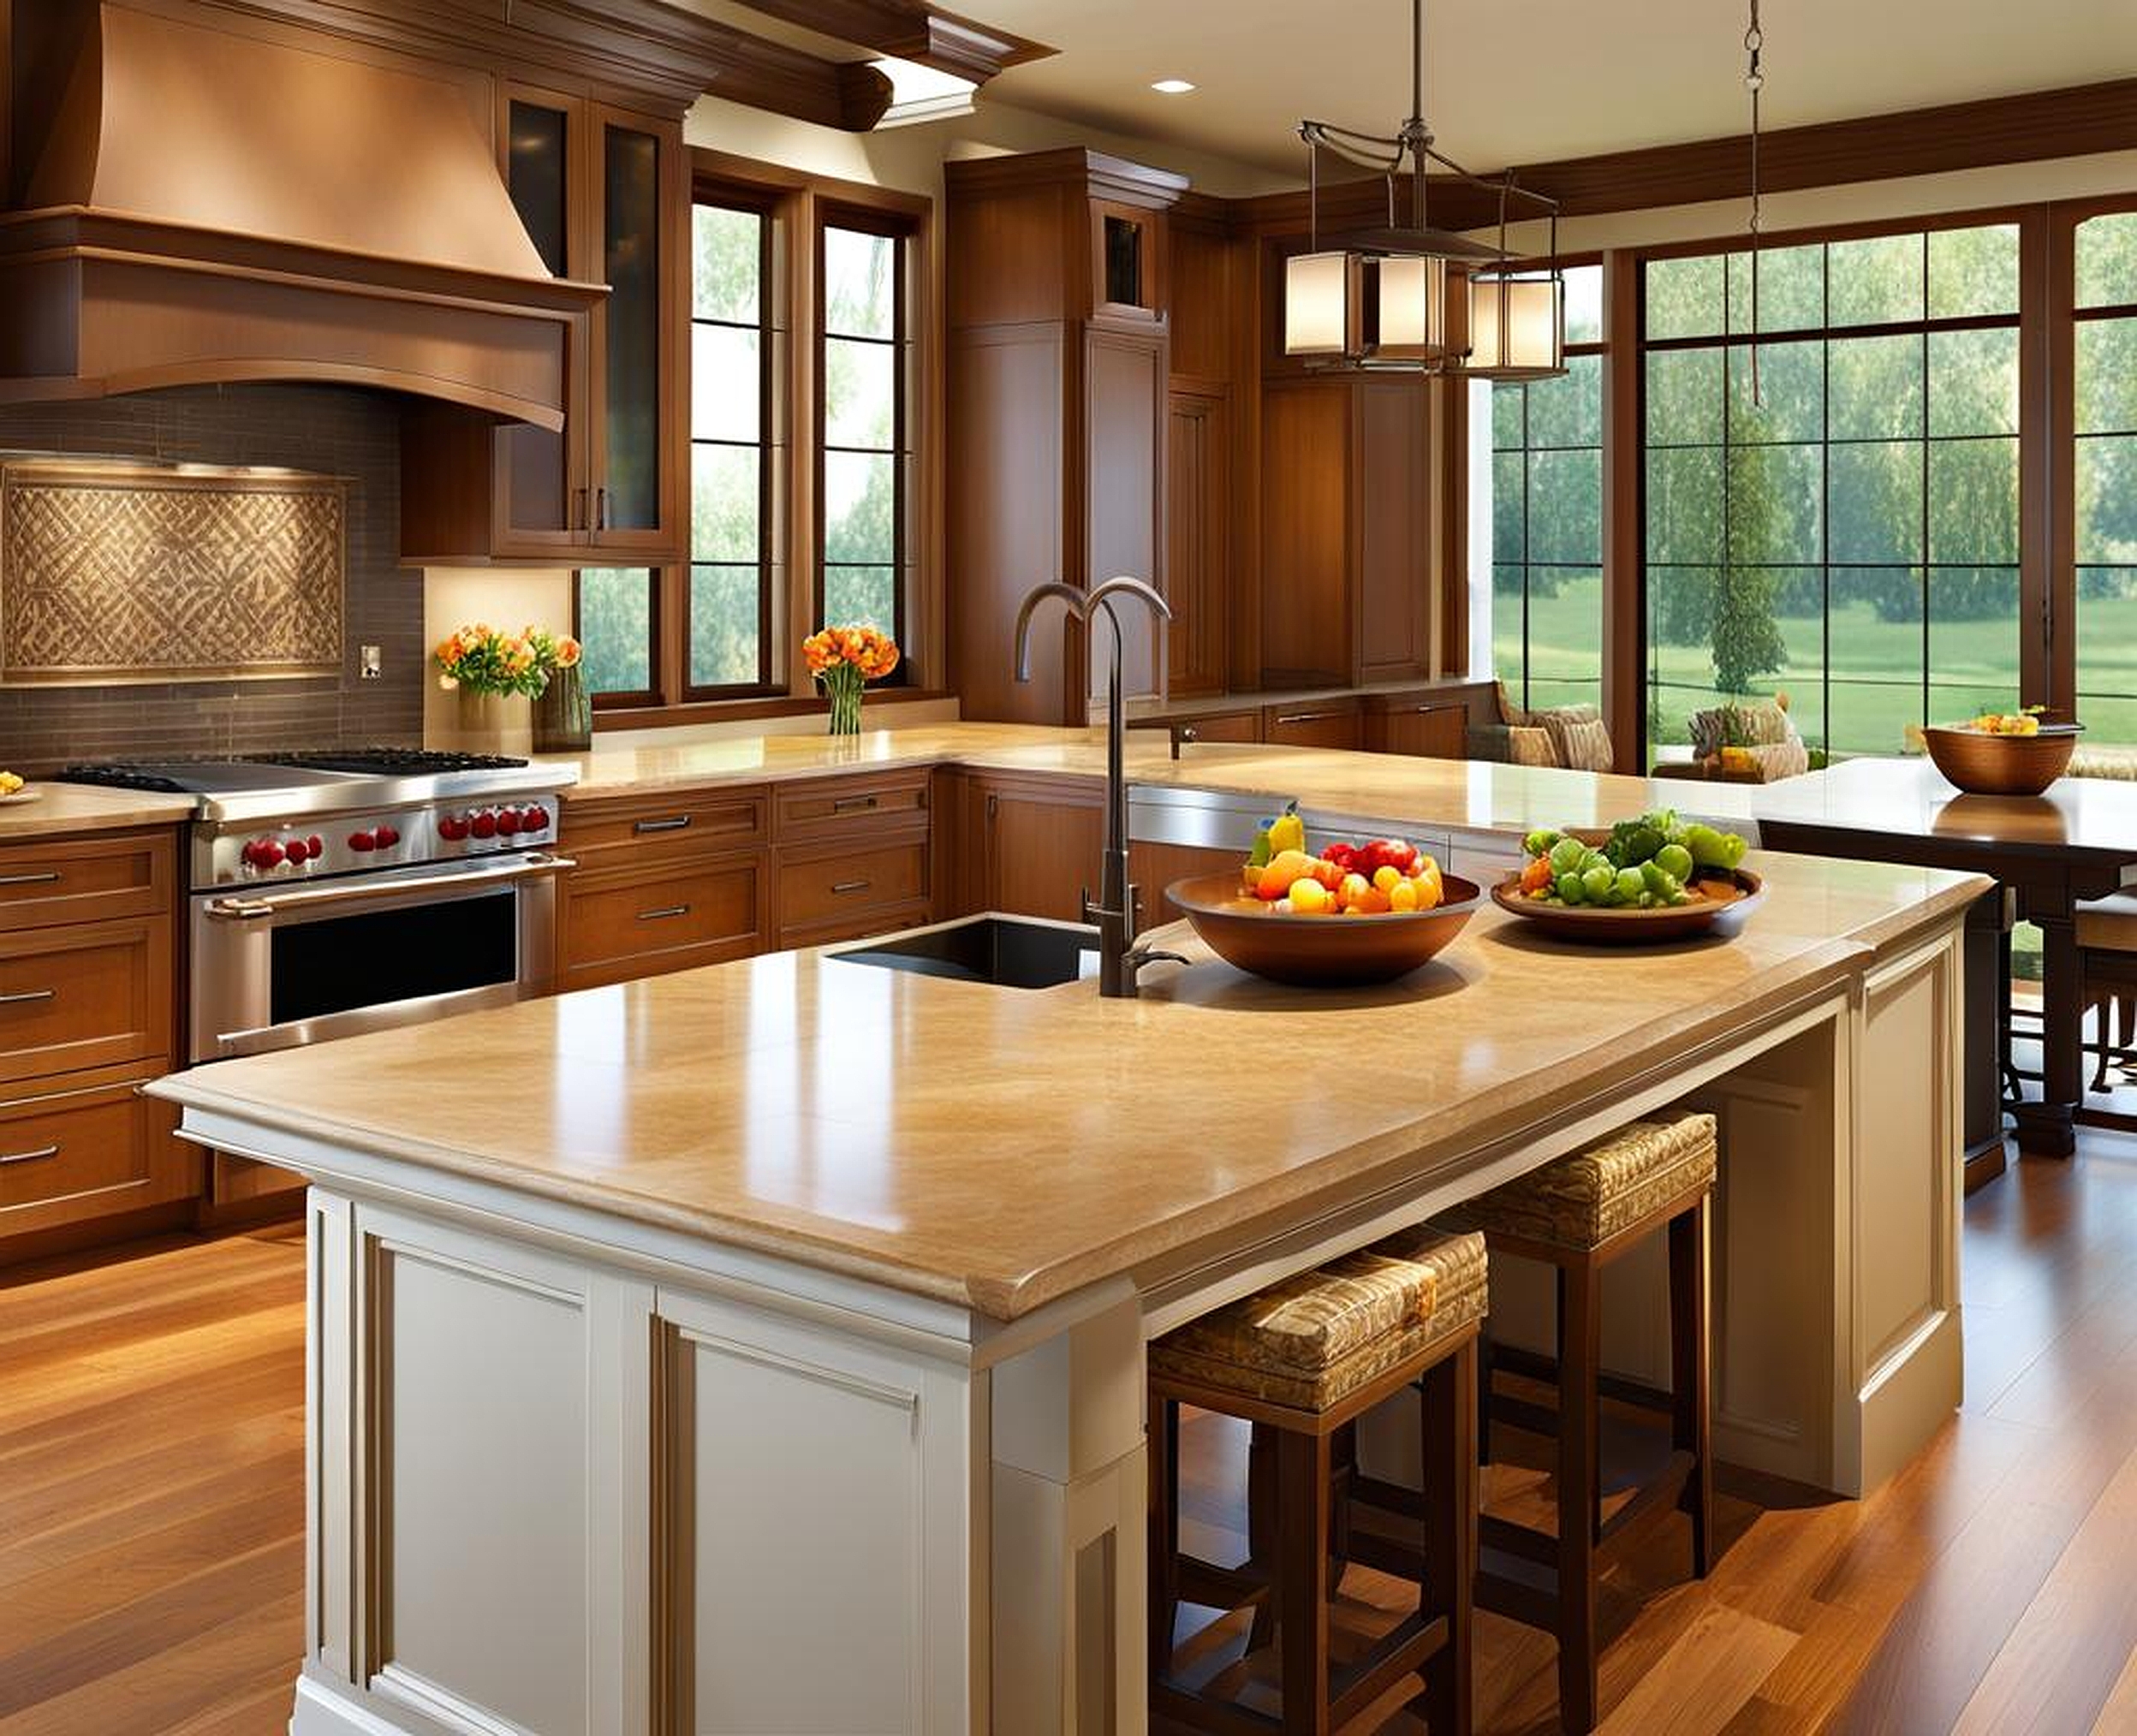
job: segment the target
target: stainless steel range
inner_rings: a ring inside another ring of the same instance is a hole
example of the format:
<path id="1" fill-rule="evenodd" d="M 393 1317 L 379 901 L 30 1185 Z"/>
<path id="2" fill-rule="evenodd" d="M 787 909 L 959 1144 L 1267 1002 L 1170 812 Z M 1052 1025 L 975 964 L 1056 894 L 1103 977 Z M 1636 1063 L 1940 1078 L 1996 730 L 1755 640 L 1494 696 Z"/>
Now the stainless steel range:
<path id="1" fill-rule="evenodd" d="M 571 770 L 494 757 L 396 748 L 74 765 L 57 775 L 63 781 L 189 794 L 199 799 L 189 843 L 188 1056 L 196 1062 L 301 1043 L 520 999 L 547 984 L 552 964 L 556 874 L 573 865 L 551 851 L 559 822 L 557 793 L 576 779 Z"/>

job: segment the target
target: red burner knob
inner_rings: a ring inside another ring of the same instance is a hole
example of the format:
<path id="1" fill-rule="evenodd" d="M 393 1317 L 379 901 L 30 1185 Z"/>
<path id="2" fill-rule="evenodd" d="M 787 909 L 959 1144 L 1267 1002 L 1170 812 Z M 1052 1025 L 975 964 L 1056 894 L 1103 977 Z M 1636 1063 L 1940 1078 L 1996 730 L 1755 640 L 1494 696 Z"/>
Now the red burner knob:
<path id="1" fill-rule="evenodd" d="M 318 859 L 324 855 L 326 847 L 323 837 L 318 835 L 311 835 L 307 841 L 308 853 L 312 859 Z"/>
<path id="2" fill-rule="evenodd" d="M 301 864 L 308 859 L 310 852 L 307 841 L 299 838 L 291 838 L 286 845 L 286 858 L 291 864 Z"/>
<path id="3" fill-rule="evenodd" d="M 376 847 L 382 849 L 389 848 L 398 843 L 401 836 L 396 829 L 390 825 L 380 825 L 374 829 L 373 838 Z"/>
<path id="4" fill-rule="evenodd" d="M 508 808 L 497 813 L 496 824 L 497 832 L 504 836 L 515 834 L 521 829 L 522 817 L 517 811 Z"/>
<path id="5" fill-rule="evenodd" d="M 286 853 L 281 842 L 271 838 L 260 841 L 258 848 L 258 859 L 261 866 L 271 868 L 279 865 L 285 859 Z"/>
<path id="6" fill-rule="evenodd" d="M 539 832 L 547 829 L 549 823 L 549 816 L 545 808 L 538 805 L 524 810 L 521 815 L 521 830 L 525 832 Z"/>
<path id="7" fill-rule="evenodd" d="M 499 827 L 498 816 L 491 812 L 485 812 L 475 814 L 470 823 L 471 834 L 477 838 L 488 838 L 496 835 Z"/>
<path id="8" fill-rule="evenodd" d="M 469 822 L 465 816 L 453 815 L 441 817 L 438 823 L 438 829 L 441 838 L 448 841 L 461 841 L 469 835 Z"/>
<path id="9" fill-rule="evenodd" d="M 361 853 L 367 853 L 374 849 L 377 841 L 374 834 L 369 830 L 359 830 L 349 835 L 347 841 L 350 849 Z"/>

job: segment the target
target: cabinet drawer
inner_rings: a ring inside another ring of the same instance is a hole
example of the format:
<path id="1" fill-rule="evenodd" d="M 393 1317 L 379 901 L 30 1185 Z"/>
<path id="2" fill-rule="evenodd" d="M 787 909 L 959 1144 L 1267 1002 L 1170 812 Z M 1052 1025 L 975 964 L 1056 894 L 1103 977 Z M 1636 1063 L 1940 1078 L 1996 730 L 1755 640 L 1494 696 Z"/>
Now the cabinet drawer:
<path id="1" fill-rule="evenodd" d="M 696 861 L 682 867 L 578 870 L 564 881 L 560 918 L 561 987 L 574 988 L 747 956 L 759 950 L 767 925 L 765 861 L 759 853 Z"/>
<path id="2" fill-rule="evenodd" d="M 176 1108 L 138 1095 L 136 1086 L 162 1073 L 161 1058 L 134 1075 L 96 1086 L 0 1103 L 0 1238 L 181 1199 L 199 1192 L 201 1156 L 197 1150 L 175 1139 Z"/>
<path id="3" fill-rule="evenodd" d="M 172 946 L 169 919 L 0 933 L 0 1082 L 130 1061 L 172 1049 Z"/>
<path id="4" fill-rule="evenodd" d="M 171 908 L 176 865 L 176 835 L 165 829 L 150 832 L 115 832 L 92 838 L 80 837 L 0 847 L 0 931 L 165 913 Z"/>
<path id="5" fill-rule="evenodd" d="M 670 796 L 564 801 L 561 823 L 562 846 L 584 859 L 588 853 L 610 852 L 637 860 L 743 848 L 765 841 L 769 798 L 762 788 L 681 791 Z"/>
<path id="6" fill-rule="evenodd" d="M 1264 740 L 1271 744 L 1354 750 L 1362 745 L 1362 713 L 1356 699 L 1334 699 L 1267 707 L 1264 717 Z"/>
<path id="7" fill-rule="evenodd" d="M 779 876 L 779 920 L 783 927 L 829 921 L 882 907 L 921 901 L 930 897 L 930 847 L 925 835 L 902 841 L 813 853 L 801 859 L 783 856 Z"/>
<path id="8" fill-rule="evenodd" d="M 881 907 L 829 921 L 781 929 L 779 948 L 785 950 L 859 941 L 928 925 L 934 915 L 931 906 L 924 902 L 902 906 Z"/>
<path id="9" fill-rule="evenodd" d="M 867 837 L 878 825 L 911 820 L 927 812 L 929 777 L 925 770 L 893 777 L 826 779 L 783 787 L 776 793 L 775 807 L 777 832 L 782 841 L 830 836 Z"/>

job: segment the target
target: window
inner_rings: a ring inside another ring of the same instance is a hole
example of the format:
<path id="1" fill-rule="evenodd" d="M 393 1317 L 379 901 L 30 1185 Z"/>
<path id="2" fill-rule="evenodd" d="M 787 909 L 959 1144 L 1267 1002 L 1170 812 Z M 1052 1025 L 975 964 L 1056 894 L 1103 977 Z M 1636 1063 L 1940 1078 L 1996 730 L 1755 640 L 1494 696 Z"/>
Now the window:
<path id="1" fill-rule="evenodd" d="M 1688 713 L 1736 698 L 1786 693 L 1804 739 L 1837 754 L 1900 752 L 1908 726 L 2016 705 L 2019 690 L 2019 228 L 1997 223 L 1765 248 L 1723 253 L 1651 259 L 1644 267 L 1643 343 L 1647 740 L 1652 747 L 1685 743 Z"/>
<path id="2" fill-rule="evenodd" d="M 2091 739 L 2137 744 L 2137 211 L 2096 216 L 2080 223 L 2075 233 L 2075 321 L 2073 334 L 2076 596 L 2076 710 Z"/>
<path id="3" fill-rule="evenodd" d="M 701 200 L 693 208 L 690 419 L 688 622 L 685 692 L 691 699 L 762 689 L 771 681 L 771 537 L 774 332 L 770 265 L 771 220 L 763 211 Z"/>
<path id="4" fill-rule="evenodd" d="M 1490 428 L 1489 469 L 1472 473 L 1488 481 L 1488 498 L 1473 501 L 1473 522 L 1490 526 L 1491 580 L 1487 615 L 1492 670 L 1524 709 L 1600 702 L 1603 659 L 1603 420 L 1602 267 L 1591 264 L 1566 270 L 1567 374 L 1529 383 L 1479 383 L 1472 389 L 1472 415 Z"/>
<path id="5" fill-rule="evenodd" d="M 913 384 L 917 348 L 912 309 L 926 306 L 926 199 L 789 175 L 760 182 L 729 160 L 699 153 L 691 230 L 687 409 L 687 542 L 674 566 L 582 568 L 577 576 L 576 615 L 590 688 L 604 712 L 645 713 L 741 700 L 816 703 L 795 648 L 824 622 L 869 621 L 895 633 L 908 656 L 893 683 L 917 684 L 914 591 L 919 572 L 908 497 L 920 469 Z M 814 378 L 814 392 L 791 389 L 804 375 Z"/>
<path id="6" fill-rule="evenodd" d="M 839 215 L 821 228 L 818 375 L 822 383 L 815 625 L 867 623 L 905 639 L 905 501 L 908 469 L 906 241 L 899 230 L 880 221 L 863 228 L 859 218 Z"/>

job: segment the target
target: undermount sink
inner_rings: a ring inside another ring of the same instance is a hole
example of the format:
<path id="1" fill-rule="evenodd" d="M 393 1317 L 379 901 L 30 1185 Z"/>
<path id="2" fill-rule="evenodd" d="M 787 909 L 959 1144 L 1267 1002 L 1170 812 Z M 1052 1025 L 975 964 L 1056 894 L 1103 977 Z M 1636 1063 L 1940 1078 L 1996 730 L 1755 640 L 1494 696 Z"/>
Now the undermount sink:
<path id="1" fill-rule="evenodd" d="M 828 954 L 832 960 L 1007 987 L 1043 990 L 1098 975 L 1098 936 L 1094 927 L 989 914 L 970 918 L 872 941 L 863 946 Z"/>

